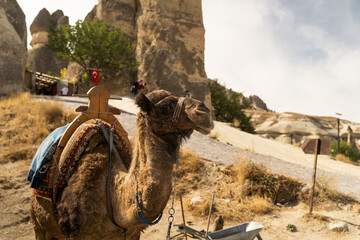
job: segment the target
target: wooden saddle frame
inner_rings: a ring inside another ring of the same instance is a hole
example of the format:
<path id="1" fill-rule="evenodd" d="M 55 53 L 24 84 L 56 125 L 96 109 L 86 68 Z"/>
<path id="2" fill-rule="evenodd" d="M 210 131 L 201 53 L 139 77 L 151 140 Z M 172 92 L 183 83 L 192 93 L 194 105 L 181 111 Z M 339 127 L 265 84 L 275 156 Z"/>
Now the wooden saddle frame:
<path id="1" fill-rule="evenodd" d="M 59 160 L 63 150 L 71 136 L 79 126 L 87 121 L 94 119 L 100 119 L 114 125 L 117 131 L 119 131 L 124 138 L 124 140 L 129 142 L 128 135 L 121 124 L 114 115 L 120 115 L 120 110 L 114 107 L 110 107 L 108 104 L 108 99 L 115 99 L 120 100 L 123 98 L 117 97 L 111 97 L 108 91 L 104 87 L 100 86 L 95 86 L 88 91 L 87 94 L 78 94 L 72 96 L 83 97 L 89 97 L 88 106 L 79 106 L 76 110 L 76 112 L 83 112 L 73 120 L 62 136 L 57 146 L 55 153 L 53 157 L 52 165 L 50 169 L 49 180 L 49 188 L 53 188 L 54 178 L 55 171 Z"/>

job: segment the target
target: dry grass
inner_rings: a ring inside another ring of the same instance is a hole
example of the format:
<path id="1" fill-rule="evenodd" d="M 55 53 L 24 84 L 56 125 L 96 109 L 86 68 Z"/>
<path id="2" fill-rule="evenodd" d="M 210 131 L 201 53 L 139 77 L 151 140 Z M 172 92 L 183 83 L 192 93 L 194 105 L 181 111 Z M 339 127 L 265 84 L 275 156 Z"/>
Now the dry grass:
<path id="1" fill-rule="evenodd" d="M 237 184 L 242 188 L 241 190 L 245 195 L 250 196 L 260 196 L 268 199 L 275 204 L 276 203 L 280 203 L 282 204 L 297 200 L 298 198 L 298 194 L 302 186 L 302 184 L 296 180 L 285 176 L 271 173 L 267 171 L 265 167 L 261 165 L 257 165 L 248 161 L 240 160 L 234 167 L 235 172 L 234 173 L 237 180 Z"/>
<path id="2" fill-rule="evenodd" d="M 285 176 L 271 173 L 266 170 L 264 166 L 258 165 L 245 160 L 240 160 L 237 164 L 228 166 L 203 160 L 188 152 L 182 152 L 178 172 L 179 178 L 176 191 L 183 195 L 184 205 L 186 210 L 190 211 L 192 215 L 203 219 L 207 219 L 209 212 L 211 201 L 211 193 L 215 191 L 215 199 L 213 207 L 213 218 L 217 215 L 222 215 L 225 220 L 246 221 L 250 220 L 256 215 L 261 215 L 270 213 L 276 209 L 276 203 L 286 204 L 285 203 L 295 204 L 299 201 L 308 202 L 310 196 L 302 194 L 301 190 L 304 185 L 296 180 Z M 333 190 L 335 182 L 320 175 L 317 179 L 317 194 L 314 206 L 320 207 L 325 202 L 334 202 L 351 203 L 356 201 L 350 197 Z M 197 196 L 204 199 L 194 204 L 190 204 L 192 198 Z M 196 190 L 201 188 L 202 192 L 200 197 Z M 312 216 L 312 218 L 318 218 L 318 216 Z"/>
<path id="3" fill-rule="evenodd" d="M 312 213 L 310 214 L 311 213 L 307 213 L 301 218 L 305 219 L 303 220 L 307 222 L 314 220 L 316 220 L 322 222 L 329 222 L 333 220 L 332 218 L 321 214 Z"/>
<path id="4" fill-rule="evenodd" d="M 183 195 L 188 195 L 184 199 L 184 204 L 187 210 L 191 211 L 194 216 L 204 218 L 208 217 L 211 197 L 211 192 L 215 192 L 215 202 L 213 208 L 214 215 L 222 215 L 225 219 L 238 220 L 250 220 L 254 215 L 270 213 L 275 207 L 273 203 L 278 202 L 278 199 L 285 201 L 291 201 L 290 196 L 296 199 L 300 184 L 294 180 L 266 172 L 265 168 L 245 161 L 240 161 L 234 166 L 227 166 L 202 160 L 191 153 L 187 152 L 183 152 L 181 156 L 178 176 L 180 177 L 177 187 L 177 192 Z M 192 197 L 191 192 L 201 187 L 203 191 L 209 193 L 204 196 L 200 196 L 205 199 L 199 202 L 195 205 L 190 203 Z M 286 199 L 281 199 L 282 195 L 286 195 Z"/>
<path id="5" fill-rule="evenodd" d="M 353 208 L 353 212 L 357 214 L 360 214 L 360 204 L 358 203 L 356 203 Z"/>
<path id="6" fill-rule="evenodd" d="M 351 158 L 344 156 L 346 155 L 341 154 L 337 154 L 335 157 L 336 160 L 344 162 L 349 164 L 356 165 L 356 166 L 359 165 L 359 162 L 355 162 L 350 159 Z"/>
<path id="7" fill-rule="evenodd" d="M 316 194 L 317 192 L 316 198 L 317 202 L 321 203 L 330 200 L 334 202 L 343 203 L 355 203 L 356 201 L 355 199 L 349 196 L 339 192 L 335 190 L 336 179 L 328 177 L 329 176 L 323 175 L 319 175 L 316 180 Z"/>
<path id="8" fill-rule="evenodd" d="M 217 140 L 219 137 L 219 133 L 217 132 L 211 132 L 208 136 L 213 139 Z"/>
<path id="9" fill-rule="evenodd" d="M 198 157 L 194 154 L 190 152 L 186 151 L 181 151 L 179 161 L 179 166 L 177 172 L 177 176 L 180 180 L 177 185 L 177 193 L 183 195 L 188 193 L 199 188 L 203 185 L 203 179 L 199 178 L 204 170 L 204 162 Z"/>
<path id="10" fill-rule="evenodd" d="M 2 162 L 22 160 L 31 159 L 35 153 L 39 145 L 51 131 L 72 121 L 76 114 L 65 110 L 57 103 L 51 103 L 43 101 L 39 101 L 33 98 L 27 93 L 21 93 L 0 100 L 0 146 L 2 150 L 0 154 L 0 163 Z"/>

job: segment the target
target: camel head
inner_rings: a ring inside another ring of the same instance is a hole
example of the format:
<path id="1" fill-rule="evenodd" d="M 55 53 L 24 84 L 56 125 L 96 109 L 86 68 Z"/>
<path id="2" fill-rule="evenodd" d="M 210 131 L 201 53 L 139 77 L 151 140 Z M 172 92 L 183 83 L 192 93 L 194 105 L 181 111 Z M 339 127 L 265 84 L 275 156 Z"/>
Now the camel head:
<path id="1" fill-rule="evenodd" d="M 153 131 L 159 135 L 171 134 L 175 134 L 180 132 L 183 137 L 189 137 L 194 129 L 203 134 L 208 134 L 213 128 L 213 122 L 210 110 L 201 102 L 192 98 L 180 98 L 173 95 L 169 92 L 164 90 L 158 90 L 147 94 L 146 96 L 140 92 L 136 98 L 136 104 L 141 108 L 140 114 L 149 119 L 149 124 Z"/>

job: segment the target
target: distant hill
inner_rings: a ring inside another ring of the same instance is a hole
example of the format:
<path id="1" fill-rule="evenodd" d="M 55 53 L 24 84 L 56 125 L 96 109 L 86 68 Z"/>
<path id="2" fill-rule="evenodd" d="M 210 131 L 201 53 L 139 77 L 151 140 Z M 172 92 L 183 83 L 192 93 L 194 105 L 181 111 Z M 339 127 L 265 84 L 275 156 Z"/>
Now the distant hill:
<path id="1" fill-rule="evenodd" d="M 286 143 L 291 143 L 291 138 L 294 145 L 301 143 L 306 139 L 312 136 L 318 136 L 322 138 L 327 138 L 333 140 L 337 140 L 338 129 L 337 122 L 337 118 L 333 117 L 317 116 L 312 116 L 291 112 L 279 113 L 255 110 L 245 110 L 246 114 L 252 118 L 252 121 L 256 130 L 257 134 L 266 138 L 277 140 Z M 360 123 L 356 123 L 341 119 L 339 128 L 340 130 L 340 136 L 343 141 L 347 141 L 348 137 L 348 132 L 352 130 L 352 138 L 351 140 L 359 146 L 360 144 Z"/>

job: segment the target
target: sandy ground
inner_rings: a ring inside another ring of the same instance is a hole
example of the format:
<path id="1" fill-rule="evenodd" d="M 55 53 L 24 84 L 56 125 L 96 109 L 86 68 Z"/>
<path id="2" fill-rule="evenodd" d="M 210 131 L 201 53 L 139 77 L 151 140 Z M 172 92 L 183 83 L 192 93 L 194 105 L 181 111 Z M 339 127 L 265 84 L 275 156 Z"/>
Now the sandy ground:
<path id="1" fill-rule="evenodd" d="M 224 123 L 216 122 L 214 131 L 218 136 L 218 141 L 197 133 L 193 134 L 189 141 L 183 148 L 193 151 L 201 157 L 209 161 L 216 161 L 231 165 L 239 158 L 249 158 L 255 162 L 264 164 L 272 171 L 289 175 L 307 182 L 310 182 L 313 163 L 313 156 L 305 155 L 300 148 L 245 133 L 231 127 Z M 273 213 L 256 217 L 252 220 L 261 223 L 264 227 L 260 234 L 265 239 L 360 239 L 360 214 L 350 206 L 338 206 L 323 210 L 315 210 L 316 213 L 348 222 L 349 226 L 349 233 L 332 233 L 327 228 L 328 222 L 317 220 L 307 220 L 304 216 L 308 207 L 302 204 L 291 207 L 278 207 Z M 33 231 L 29 219 L 29 202 L 30 192 L 28 183 L 25 179 L 30 162 L 26 161 L 21 161 L 0 165 L 0 199 L 2 203 L 0 207 L 0 239 L 34 239 Z M 340 162 L 335 161 L 322 155 L 319 159 L 319 172 L 328 175 L 332 178 L 340 179 L 342 183 L 338 185 L 343 192 L 352 192 L 354 196 L 360 199 L 360 188 L 360 168 Z M 118 118 L 131 137 L 134 133 L 135 115 L 138 111 L 131 98 L 125 98 L 121 101 L 110 100 L 110 104 L 119 108 L 124 112 Z M 168 216 L 167 211 L 169 206 L 165 209 L 163 218 L 160 223 L 147 229 L 140 239 L 165 239 L 168 227 Z M 191 216 L 189 212 L 185 211 L 186 221 L 192 221 L 192 227 L 198 230 L 206 229 L 207 219 L 197 219 Z M 63 104 L 73 109 L 79 105 L 87 105 L 85 99 L 67 97 L 62 99 L 68 101 Z M 176 212 L 174 224 L 182 223 L 179 204 L 177 201 L 175 206 Z M 297 226 L 298 232 L 290 232 L 285 228 L 289 223 Z M 225 227 L 241 224 L 237 222 L 226 222 Z M 176 227 L 172 227 L 172 235 L 176 234 Z M 197 194 L 206 194 L 200 190 Z"/>

